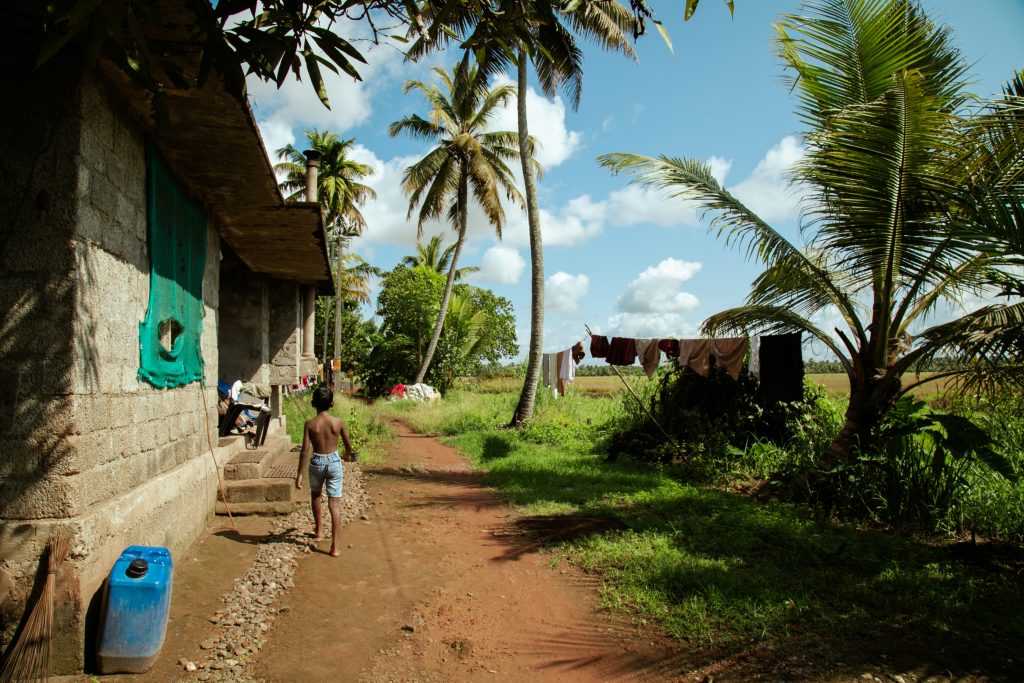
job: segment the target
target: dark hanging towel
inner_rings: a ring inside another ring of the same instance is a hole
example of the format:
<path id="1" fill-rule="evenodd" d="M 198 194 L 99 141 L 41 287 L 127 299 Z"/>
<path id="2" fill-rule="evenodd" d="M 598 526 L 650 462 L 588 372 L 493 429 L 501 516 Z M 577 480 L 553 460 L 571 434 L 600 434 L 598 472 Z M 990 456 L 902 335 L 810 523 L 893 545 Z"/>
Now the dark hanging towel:
<path id="1" fill-rule="evenodd" d="M 632 365 L 636 359 L 636 346 L 635 339 L 631 338 L 613 337 L 610 343 L 606 358 L 607 364 L 626 366 Z"/>
<path id="2" fill-rule="evenodd" d="M 605 358 L 608 352 L 609 344 L 607 337 L 597 335 L 593 335 L 591 339 L 590 350 L 592 358 Z"/>
<path id="3" fill-rule="evenodd" d="M 760 396 L 765 403 L 772 404 L 783 402 L 801 401 L 803 396 L 803 371 L 801 333 L 792 333 L 779 335 L 764 335 L 760 337 Z"/>

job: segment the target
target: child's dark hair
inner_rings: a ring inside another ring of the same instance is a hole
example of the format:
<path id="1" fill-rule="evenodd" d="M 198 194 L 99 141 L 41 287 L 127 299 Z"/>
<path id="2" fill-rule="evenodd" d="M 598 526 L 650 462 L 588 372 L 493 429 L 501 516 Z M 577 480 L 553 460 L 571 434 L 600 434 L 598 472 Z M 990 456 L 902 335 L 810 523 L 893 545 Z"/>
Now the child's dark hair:
<path id="1" fill-rule="evenodd" d="M 311 401 L 313 407 L 319 412 L 325 411 L 326 410 L 333 406 L 333 392 L 327 386 L 320 386 L 314 390 Z"/>

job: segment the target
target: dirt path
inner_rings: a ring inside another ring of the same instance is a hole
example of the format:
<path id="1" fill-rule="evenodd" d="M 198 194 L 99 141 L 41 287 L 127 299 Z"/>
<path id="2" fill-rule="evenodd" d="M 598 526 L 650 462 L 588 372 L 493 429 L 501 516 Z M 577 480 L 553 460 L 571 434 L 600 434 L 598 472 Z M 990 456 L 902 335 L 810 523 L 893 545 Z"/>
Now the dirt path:
<path id="1" fill-rule="evenodd" d="M 306 555 L 296 570 L 295 584 L 283 601 L 287 609 L 278 616 L 268 642 L 252 663 L 251 674 L 269 681 L 538 681 L 677 680 L 684 673 L 670 641 L 598 612 L 594 582 L 569 567 L 553 567 L 510 515 L 510 511 L 453 450 L 396 424 L 398 438 L 384 465 L 366 467 L 366 488 L 375 502 L 366 516 L 343 529 L 343 556 L 336 560 L 322 554 Z"/>

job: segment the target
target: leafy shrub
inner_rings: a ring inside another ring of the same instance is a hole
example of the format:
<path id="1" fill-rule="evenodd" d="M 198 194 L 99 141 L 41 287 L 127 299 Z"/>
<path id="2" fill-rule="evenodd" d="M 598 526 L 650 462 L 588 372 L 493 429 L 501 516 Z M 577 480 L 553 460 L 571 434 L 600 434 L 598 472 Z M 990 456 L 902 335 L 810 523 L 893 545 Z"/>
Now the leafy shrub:
<path id="1" fill-rule="evenodd" d="M 901 527 L 910 526 L 930 530 L 951 519 L 952 514 L 985 469 L 1011 480 L 1017 477 L 1009 461 L 993 449 L 992 439 L 985 431 L 965 416 L 939 412 L 931 409 L 923 402 L 905 396 L 897 402 L 873 437 L 874 448 L 832 472 L 826 485 L 835 487 L 840 495 L 832 497 L 846 515 L 871 516 L 886 524 Z"/>
<path id="2" fill-rule="evenodd" d="M 611 459 L 624 455 L 652 462 L 685 461 L 690 475 L 704 479 L 719 479 L 732 476 L 781 477 L 807 466 L 831 443 L 842 422 L 841 409 L 817 386 L 806 382 L 803 402 L 765 406 L 757 400 L 757 381 L 746 375 L 735 381 L 722 371 L 705 378 L 690 370 L 664 369 L 658 382 L 642 384 L 638 392 L 643 403 L 679 447 L 672 446 L 632 396 L 620 395 L 622 417 L 612 426 L 606 439 L 605 448 Z"/>
<path id="3" fill-rule="evenodd" d="M 1024 543 L 1024 396 L 1013 391 L 998 394 L 977 396 L 959 395 L 950 402 L 951 410 L 970 416 L 990 434 L 995 448 L 1006 460 L 1017 480 L 1013 481 L 994 474 L 985 467 L 977 467 L 972 470 L 970 485 L 960 501 L 951 510 L 947 525 L 951 531 L 970 530 L 994 539 L 1015 543 Z"/>

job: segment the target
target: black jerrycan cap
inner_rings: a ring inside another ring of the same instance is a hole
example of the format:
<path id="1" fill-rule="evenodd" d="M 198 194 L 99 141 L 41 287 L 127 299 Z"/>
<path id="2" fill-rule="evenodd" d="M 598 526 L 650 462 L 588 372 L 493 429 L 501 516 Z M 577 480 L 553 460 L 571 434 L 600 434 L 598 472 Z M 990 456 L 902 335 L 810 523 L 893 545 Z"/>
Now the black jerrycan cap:
<path id="1" fill-rule="evenodd" d="M 131 561 L 126 571 L 126 575 L 130 578 L 143 578 L 148 572 L 148 562 L 143 558 L 136 558 Z"/>

